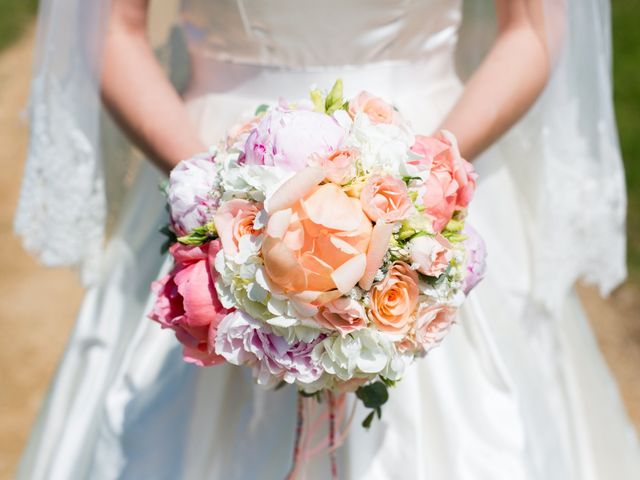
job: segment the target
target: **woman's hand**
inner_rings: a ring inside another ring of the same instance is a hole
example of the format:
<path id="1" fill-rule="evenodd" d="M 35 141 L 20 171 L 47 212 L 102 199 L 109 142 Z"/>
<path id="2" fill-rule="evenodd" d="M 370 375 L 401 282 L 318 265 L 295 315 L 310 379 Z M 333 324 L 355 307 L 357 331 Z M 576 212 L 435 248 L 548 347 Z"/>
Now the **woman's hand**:
<path id="1" fill-rule="evenodd" d="M 104 59 L 101 90 L 104 103 L 123 129 L 153 162 L 167 174 L 181 159 L 206 150 L 188 116 L 183 102 L 170 83 L 156 59 L 147 37 L 148 0 L 113 0 L 104 49 Z"/>
<path id="2" fill-rule="evenodd" d="M 549 77 L 551 66 L 551 57 L 544 23 L 543 0 L 495 0 L 498 25 L 498 35 L 491 49 L 480 66 L 469 80 L 462 95 L 442 124 L 442 128 L 452 131 L 459 140 L 461 151 L 465 158 L 472 159 L 488 147 L 517 121 L 530 107 L 542 91 Z"/>

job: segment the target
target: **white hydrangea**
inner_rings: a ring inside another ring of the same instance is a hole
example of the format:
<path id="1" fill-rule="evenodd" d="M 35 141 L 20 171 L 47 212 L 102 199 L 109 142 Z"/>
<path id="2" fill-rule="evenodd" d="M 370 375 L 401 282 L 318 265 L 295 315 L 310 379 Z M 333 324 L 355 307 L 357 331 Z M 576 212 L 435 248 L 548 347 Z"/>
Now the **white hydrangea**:
<path id="1" fill-rule="evenodd" d="M 380 375 L 396 381 L 401 378 L 407 364 L 411 361 L 412 356 L 401 354 L 397 351 L 391 338 L 376 330 L 369 328 L 354 331 L 345 336 L 334 336 L 328 337 L 315 347 L 313 354 L 315 360 L 320 362 L 324 370 L 330 375 L 334 375 L 342 381 L 350 380 L 356 376 L 372 378 Z"/>
<path id="2" fill-rule="evenodd" d="M 232 198 L 245 198 L 254 200 L 260 202 L 264 202 L 281 184 L 292 176 L 294 172 L 288 171 L 278 167 L 258 165 L 239 165 L 235 163 L 238 160 L 230 156 L 231 160 L 227 163 L 225 163 L 220 173 L 221 180 L 220 184 L 223 190 L 223 200 L 228 200 Z"/>
<path id="3" fill-rule="evenodd" d="M 414 136 L 410 128 L 406 125 L 380 124 L 372 124 L 365 114 L 358 114 L 354 120 L 352 130 L 346 141 L 347 145 L 356 148 L 360 151 L 360 161 L 363 168 L 367 171 L 384 171 L 391 174 L 403 176 L 414 170 L 406 161 L 413 157 L 420 158 L 409 150 L 414 141 Z"/>

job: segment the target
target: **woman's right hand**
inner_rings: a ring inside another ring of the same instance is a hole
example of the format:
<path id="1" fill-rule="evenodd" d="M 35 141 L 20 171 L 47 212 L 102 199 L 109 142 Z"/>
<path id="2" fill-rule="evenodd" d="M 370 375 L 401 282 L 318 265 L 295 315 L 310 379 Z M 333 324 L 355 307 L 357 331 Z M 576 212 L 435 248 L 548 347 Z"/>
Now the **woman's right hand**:
<path id="1" fill-rule="evenodd" d="M 112 4 L 105 41 L 101 88 L 103 102 L 121 127 L 135 143 L 159 168 L 168 173 L 180 160 L 207 149 L 198 136 L 196 129 L 190 120 L 184 103 L 169 81 L 154 54 L 147 35 L 149 0 L 112 0 Z"/>

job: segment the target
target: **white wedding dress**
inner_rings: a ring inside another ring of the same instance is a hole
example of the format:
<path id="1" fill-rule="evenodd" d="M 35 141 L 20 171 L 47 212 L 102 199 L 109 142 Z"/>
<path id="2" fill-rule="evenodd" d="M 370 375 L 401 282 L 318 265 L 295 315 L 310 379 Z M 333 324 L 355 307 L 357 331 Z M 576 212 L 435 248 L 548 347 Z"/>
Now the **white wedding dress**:
<path id="1" fill-rule="evenodd" d="M 340 478 L 376 480 L 631 480 L 640 478 L 640 450 L 635 433 L 574 291 L 567 295 L 558 314 L 546 317 L 531 304 L 531 242 L 526 203 L 510 172 L 509 162 L 536 162 L 535 158 L 509 158 L 494 149 L 474 163 L 481 177 L 469 219 L 487 240 L 489 273 L 463 306 L 458 324 L 440 347 L 410 368 L 369 432 L 359 426 L 366 412 L 358 409 L 350 436 L 338 455 Z M 145 164 L 136 179 L 117 230 L 109 242 L 99 281 L 87 291 L 75 328 L 20 466 L 19 479 L 168 479 L 283 479 L 290 468 L 295 422 L 295 391 L 289 387 L 273 393 L 254 386 L 248 370 L 226 365 L 200 369 L 181 361 L 181 348 L 173 335 L 145 317 L 153 300 L 148 285 L 171 266 L 159 253 L 163 238 L 157 231 L 166 220 L 164 201 L 157 188 L 160 174 Z M 453 67 L 462 7 L 459 0 L 335 2 L 300 0 L 293 5 L 284 1 L 183 0 L 182 23 L 189 47 L 192 73 L 185 97 L 194 122 L 204 139 L 214 143 L 239 116 L 283 95 L 293 99 L 306 96 L 312 83 L 326 89 L 342 77 L 348 96 L 364 88 L 393 102 L 419 132 L 432 133 L 463 89 Z M 321 455 L 307 466 L 308 479 L 329 479 L 328 462 Z"/>

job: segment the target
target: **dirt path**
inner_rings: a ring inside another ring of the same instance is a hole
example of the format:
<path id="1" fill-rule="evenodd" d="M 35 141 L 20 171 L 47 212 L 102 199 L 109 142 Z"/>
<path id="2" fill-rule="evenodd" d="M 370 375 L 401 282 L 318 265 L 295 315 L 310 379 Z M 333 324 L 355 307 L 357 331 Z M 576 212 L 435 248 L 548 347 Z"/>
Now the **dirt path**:
<path id="1" fill-rule="evenodd" d="M 74 275 L 71 271 L 45 269 L 21 249 L 19 242 L 12 234 L 12 219 L 15 209 L 27 140 L 27 128 L 18 115 L 26 104 L 33 38 L 32 32 L 28 32 L 18 43 L 0 56 L 0 172 L 0 275 L 0 393 L 0 479 L 10 479 L 70 330 L 82 293 Z M 602 347 L 621 387 L 627 404 L 636 424 L 640 427 L 640 289 L 627 284 L 608 301 L 604 301 L 591 289 L 580 289 Z"/>

